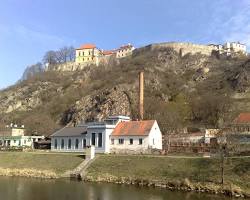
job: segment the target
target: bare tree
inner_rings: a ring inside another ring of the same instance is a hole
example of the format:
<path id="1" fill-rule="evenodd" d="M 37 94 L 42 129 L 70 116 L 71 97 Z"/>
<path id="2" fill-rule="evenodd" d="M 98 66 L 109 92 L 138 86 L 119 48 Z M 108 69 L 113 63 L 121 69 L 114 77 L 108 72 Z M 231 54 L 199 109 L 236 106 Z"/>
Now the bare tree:
<path id="1" fill-rule="evenodd" d="M 57 53 L 56 52 L 51 50 L 52 51 L 47 51 L 44 56 L 43 59 L 43 63 L 47 64 L 48 63 L 50 65 L 56 64 L 58 59 L 57 58 Z"/>
<path id="2" fill-rule="evenodd" d="M 62 47 L 64 48 L 60 48 L 56 53 L 57 57 L 57 61 L 60 63 L 64 63 L 67 62 L 68 52 L 68 48 L 66 47 Z"/>
<path id="3" fill-rule="evenodd" d="M 68 49 L 68 60 L 70 61 L 74 61 L 75 59 L 75 48 L 73 46 L 69 46 Z"/>
<path id="4" fill-rule="evenodd" d="M 57 51 L 52 51 L 52 50 L 45 53 L 43 60 L 44 63 L 47 64 L 52 65 L 58 63 L 64 63 L 70 61 L 74 61 L 75 57 L 75 48 L 73 46 L 69 46 L 69 47 L 66 46 L 61 48 Z"/>

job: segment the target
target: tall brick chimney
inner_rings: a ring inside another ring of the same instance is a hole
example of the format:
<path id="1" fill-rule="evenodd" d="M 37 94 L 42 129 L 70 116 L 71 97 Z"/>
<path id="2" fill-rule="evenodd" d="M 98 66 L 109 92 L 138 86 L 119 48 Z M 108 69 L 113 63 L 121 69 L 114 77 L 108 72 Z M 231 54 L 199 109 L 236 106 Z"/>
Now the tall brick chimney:
<path id="1" fill-rule="evenodd" d="M 144 112 L 144 72 L 142 71 L 140 72 L 139 73 L 139 120 L 143 120 Z"/>

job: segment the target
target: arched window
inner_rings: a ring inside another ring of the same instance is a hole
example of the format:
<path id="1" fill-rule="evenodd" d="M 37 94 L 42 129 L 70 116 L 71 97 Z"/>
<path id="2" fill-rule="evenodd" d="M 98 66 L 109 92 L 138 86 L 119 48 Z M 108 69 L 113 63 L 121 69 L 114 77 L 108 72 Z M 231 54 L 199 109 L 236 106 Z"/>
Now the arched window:
<path id="1" fill-rule="evenodd" d="M 71 149 L 71 139 L 68 139 L 68 149 Z"/>
<path id="2" fill-rule="evenodd" d="M 57 139 L 55 139 L 55 141 L 54 148 L 57 149 Z"/>
<path id="3" fill-rule="evenodd" d="M 75 141 L 75 149 L 78 149 L 79 144 L 79 140 L 77 138 Z"/>
<path id="4" fill-rule="evenodd" d="M 61 149 L 64 149 L 64 139 L 61 139 Z"/>
<path id="5" fill-rule="evenodd" d="M 84 139 L 83 142 L 83 148 L 86 148 L 86 139 Z"/>

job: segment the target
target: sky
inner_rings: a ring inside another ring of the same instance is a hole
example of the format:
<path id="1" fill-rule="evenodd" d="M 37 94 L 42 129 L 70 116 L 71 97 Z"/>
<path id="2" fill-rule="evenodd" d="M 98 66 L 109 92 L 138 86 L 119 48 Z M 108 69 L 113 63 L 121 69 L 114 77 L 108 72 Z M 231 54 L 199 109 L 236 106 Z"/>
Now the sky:
<path id="1" fill-rule="evenodd" d="M 173 41 L 180 42 L 191 42 L 201 44 L 206 44 L 213 43 L 222 44 L 227 41 L 239 41 L 248 45 L 248 52 L 250 48 L 250 0 L 2 0 L 0 8 L 0 88 L 4 88 L 13 84 L 20 78 L 26 67 L 41 61 L 46 51 L 51 50 L 56 50 L 64 46 L 72 45 L 78 48 L 81 44 L 88 43 L 94 43 L 101 49 L 113 49 L 127 43 L 131 43 L 136 47 L 140 47 L 152 43 Z"/>

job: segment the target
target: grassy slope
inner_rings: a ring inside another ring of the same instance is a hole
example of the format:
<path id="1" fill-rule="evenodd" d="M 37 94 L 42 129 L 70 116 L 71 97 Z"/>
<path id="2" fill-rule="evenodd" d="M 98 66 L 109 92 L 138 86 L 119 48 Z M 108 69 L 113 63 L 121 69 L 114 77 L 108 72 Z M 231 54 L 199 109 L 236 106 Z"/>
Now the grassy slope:
<path id="1" fill-rule="evenodd" d="M 60 174 L 66 171 L 66 170 L 70 170 L 73 169 L 83 161 L 83 158 L 76 154 L 54 154 L 50 153 L 46 154 L 38 153 L 34 153 L 14 152 L 3 152 L 5 153 L 0 153 L 0 168 L 21 169 L 27 169 L 48 170 L 53 171 L 58 174 Z"/>
<path id="2" fill-rule="evenodd" d="M 219 183 L 220 179 L 220 163 L 218 159 L 208 158 L 196 158 L 198 157 L 191 158 L 163 157 L 127 156 L 100 156 L 88 169 L 88 175 L 94 177 L 101 177 L 108 174 L 118 177 L 128 177 L 134 179 L 154 180 L 161 181 L 183 181 L 186 177 L 192 182 L 210 182 Z M 227 183 L 232 183 L 239 186 L 249 192 L 250 192 L 250 158 L 231 158 L 226 160 L 225 181 Z"/>

